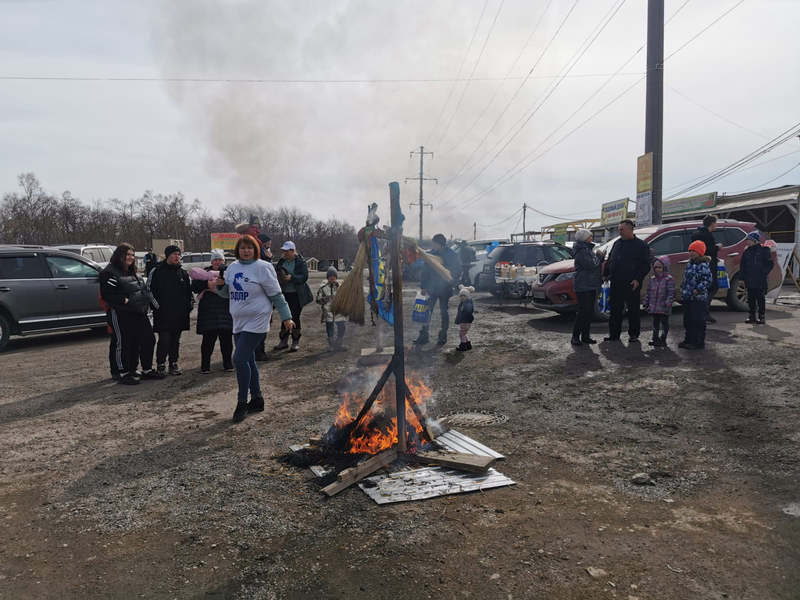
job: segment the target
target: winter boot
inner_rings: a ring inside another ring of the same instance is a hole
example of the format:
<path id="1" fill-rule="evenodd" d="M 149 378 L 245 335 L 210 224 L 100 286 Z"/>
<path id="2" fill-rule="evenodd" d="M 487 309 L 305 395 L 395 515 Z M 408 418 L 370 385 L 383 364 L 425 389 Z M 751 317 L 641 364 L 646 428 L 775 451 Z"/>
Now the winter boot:
<path id="1" fill-rule="evenodd" d="M 766 324 L 765 316 L 763 315 L 759 315 L 757 322 L 757 324 L 763 325 Z"/>
<path id="2" fill-rule="evenodd" d="M 292 338 L 291 348 L 290 346 L 289 352 L 297 352 L 299 349 L 299 341 L 302 335 L 301 331 L 294 329 L 291 336 Z"/>
<path id="3" fill-rule="evenodd" d="M 255 413 L 264 411 L 264 399 L 262 395 L 257 397 L 253 397 L 247 405 L 247 413 Z"/>
<path id="4" fill-rule="evenodd" d="M 348 348 L 344 346 L 343 347 L 342 338 L 338 338 L 336 341 L 335 346 L 335 351 L 338 352 L 347 352 Z"/>
<path id="5" fill-rule="evenodd" d="M 466 342 L 461 342 L 457 348 L 456 347 L 456 351 L 463 352 L 469 350 L 469 348 Z"/>
<path id="6" fill-rule="evenodd" d="M 438 346 L 444 346 L 447 342 L 447 336 L 446 332 L 442 331 L 441 330 L 438 336 L 437 345 Z"/>
<path id="7" fill-rule="evenodd" d="M 472 346 L 471 341 L 468 341 L 466 342 L 467 346 L 467 350 L 472 350 Z"/>
<path id="8" fill-rule="evenodd" d="M 289 339 L 289 332 L 282 327 L 280 331 L 279 336 L 280 342 L 272 349 L 277 351 L 280 350 L 286 350 L 289 346 L 288 337 Z"/>
<path id="9" fill-rule="evenodd" d="M 575 336 L 574 335 L 571 339 L 570 343 L 574 346 L 582 346 L 583 344 L 579 337 Z"/>
<path id="10" fill-rule="evenodd" d="M 248 412 L 248 403 L 238 403 L 235 410 L 233 417 L 233 422 L 239 422 L 243 421 L 246 417 Z"/>
<path id="11" fill-rule="evenodd" d="M 429 333 L 427 328 L 421 329 L 418 338 L 412 342 L 416 345 L 424 345 L 429 343 Z"/>

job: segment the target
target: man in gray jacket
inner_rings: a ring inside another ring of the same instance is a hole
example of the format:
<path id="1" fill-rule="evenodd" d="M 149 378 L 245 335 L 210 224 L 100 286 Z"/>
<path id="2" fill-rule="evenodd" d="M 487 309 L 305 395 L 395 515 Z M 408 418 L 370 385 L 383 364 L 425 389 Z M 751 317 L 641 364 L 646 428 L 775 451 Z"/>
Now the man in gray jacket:
<path id="1" fill-rule="evenodd" d="M 591 231 L 584 229 L 579 229 L 575 236 L 574 254 L 575 274 L 573 281 L 573 287 L 578 300 L 578 310 L 576 314 L 571 342 L 575 346 L 597 343 L 590 336 L 590 328 L 595 306 L 597 299 L 597 292 L 601 289 L 603 281 L 602 266 L 605 256 L 601 250 L 594 250 L 593 235 Z"/>

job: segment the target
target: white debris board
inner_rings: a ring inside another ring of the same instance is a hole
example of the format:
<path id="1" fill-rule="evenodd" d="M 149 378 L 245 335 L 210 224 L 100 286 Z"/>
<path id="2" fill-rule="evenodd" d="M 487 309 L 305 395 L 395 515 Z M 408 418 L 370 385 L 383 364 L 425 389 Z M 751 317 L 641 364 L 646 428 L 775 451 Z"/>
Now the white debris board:
<path id="1" fill-rule="evenodd" d="M 451 429 L 443 434 L 438 436 L 434 439 L 434 443 L 441 448 L 458 453 L 471 454 L 481 456 L 488 456 L 499 460 L 505 458 L 504 456 L 468 437 L 454 430 Z"/>
<path id="2" fill-rule="evenodd" d="M 441 496 L 515 485 L 515 482 L 494 469 L 490 469 L 484 473 L 473 473 L 441 467 L 430 467 L 420 469 L 406 470 L 366 479 L 358 485 L 364 492 L 379 504 L 385 504 L 406 501 L 419 500 Z"/>

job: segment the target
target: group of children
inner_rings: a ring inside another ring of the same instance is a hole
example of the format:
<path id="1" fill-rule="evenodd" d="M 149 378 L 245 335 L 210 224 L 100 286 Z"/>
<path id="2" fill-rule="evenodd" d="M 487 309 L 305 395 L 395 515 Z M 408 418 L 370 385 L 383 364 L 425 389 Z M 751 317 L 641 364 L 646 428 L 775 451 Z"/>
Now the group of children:
<path id="1" fill-rule="evenodd" d="M 680 290 L 684 313 L 685 338 L 677 346 L 687 349 L 701 349 L 705 347 L 706 327 L 705 307 L 709 301 L 708 291 L 717 273 L 712 273 L 710 267 L 710 257 L 705 255 L 706 247 L 703 241 L 694 241 L 688 247 L 690 258 L 687 264 Z M 761 247 L 760 234 L 755 231 L 748 234 L 746 239 L 747 247 L 742 256 L 740 277 L 747 287 L 750 312 L 746 323 L 765 324 L 765 306 L 764 295 L 767 284 L 767 277 L 773 266 L 770 248 Z M 677 293 L 675 279 L 669 274 L 670 260 L 666 255 L 653 259 L 653 273 L 643 302 L 644 308 L 653 316 L 653 339 L 649 344 L 657 347 L 666 345 L 666 339 L 670 328 L 669 319 Z M 755 316 L 756 304 L 758 308 L 758 320 Z"/>

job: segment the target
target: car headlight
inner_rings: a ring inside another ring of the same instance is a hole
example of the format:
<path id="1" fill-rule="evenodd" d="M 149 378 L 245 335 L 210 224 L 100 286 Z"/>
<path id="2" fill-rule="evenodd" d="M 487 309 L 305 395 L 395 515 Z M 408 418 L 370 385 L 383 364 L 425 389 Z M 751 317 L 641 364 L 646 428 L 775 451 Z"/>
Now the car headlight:
<path id="1" fill-rule="evenodd" d="M 558 282 L 566 281 L 574 278 L 575 274 L 574 270 L 573 272 L 566 272 L 559 275 L 558 276 L 555 281 Z"/>

